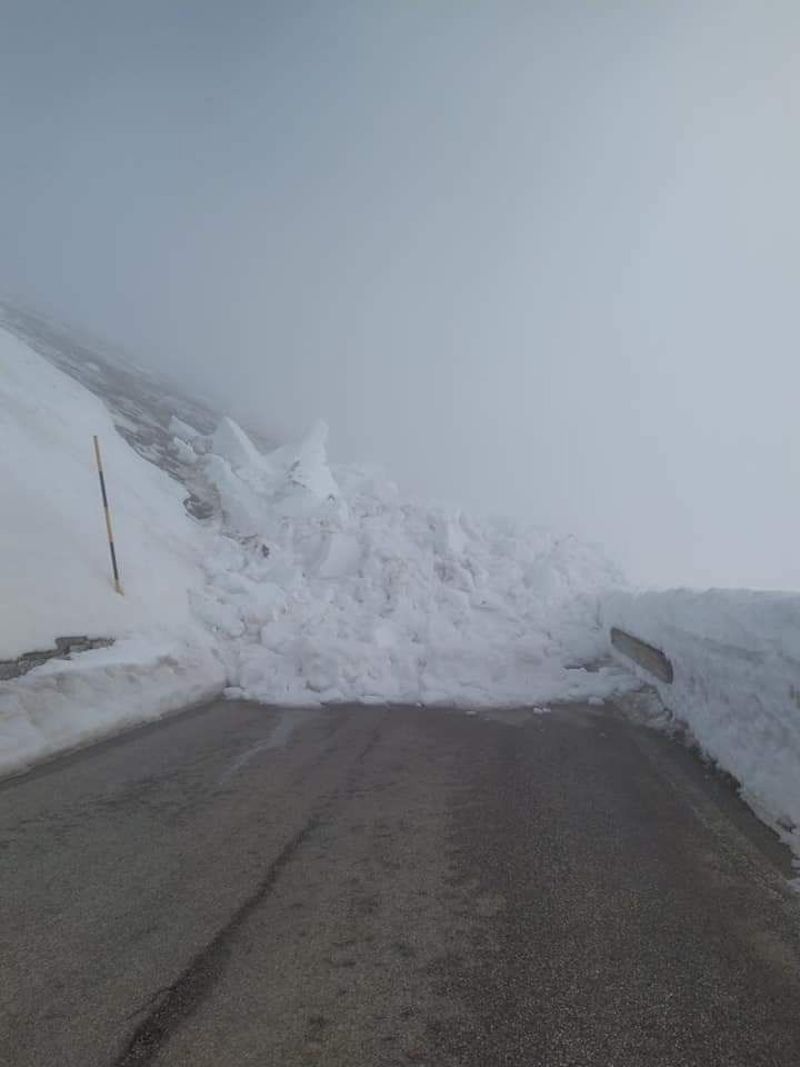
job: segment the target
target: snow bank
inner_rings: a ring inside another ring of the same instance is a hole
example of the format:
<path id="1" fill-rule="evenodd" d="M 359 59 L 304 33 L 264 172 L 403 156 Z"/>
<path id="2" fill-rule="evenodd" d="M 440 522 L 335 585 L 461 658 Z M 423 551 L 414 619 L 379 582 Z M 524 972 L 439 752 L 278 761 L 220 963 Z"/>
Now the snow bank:
<path id="1" fill-rule="evenodd" d="M 673 663 L 674 681 L 670 685 L 646 676 L 655 685 L 665 705 L 688 726 L 704 750 L 742 783 L 744 796 L 757 811 L 788 834 L 793 827 L 793 845 L 800 847 L 800 609 L 800 594 L 715 590 L 700 592 L 680 590 L 667 592 L 613 593 L 604 598 L 603 615 L 607 626 L 617 626 L 661 649 Z"/>
<path id="2" fill-rule="evenodd" d="M 165 635 L 161 638 L 128 638 L 111 647 L 80 654 L 73 660 L 53 660 L 14 682 L 0 682 L 0 773 L 27 765 L 60 750 L 75 747 L 119 729 L 150 719 L 220 694 L 226 678 L 220 659 L 208 642 L 178 643 Z"/>
<path id="3" fill-rule="evenodd" d="M 101 401 L 0 328 L 0 485 L 2 489 L 0 540 L 0 659 L 14 657 L 25 651 L 53 646 L 55 637 L 64 635 L 121 636 L 141 631 L 156 622 L 182 631 L 192 622 L 187 590 L 197 583 L 201 558 L 205 551 L 204 533 L 186 514 L 181 503 L 186 492 L 164 472 L 139 458 L 117 433 Z M 109 556 L 92 446 L 92 434 L 100 435 L 125 596 L 116 595 L 111 583 Z"/>

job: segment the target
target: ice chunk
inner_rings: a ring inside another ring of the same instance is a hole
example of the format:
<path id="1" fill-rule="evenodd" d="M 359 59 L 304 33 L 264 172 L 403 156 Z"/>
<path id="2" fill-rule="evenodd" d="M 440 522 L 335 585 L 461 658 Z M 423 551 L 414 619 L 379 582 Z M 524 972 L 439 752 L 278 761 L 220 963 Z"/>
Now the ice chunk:
<path id="1" fill-rule="evenodd" d="M 211 451 L 226 460 L 235 471 L 249 467 L 257 469 L 263 468 L 263 458 L 247 435 L 235 421 L 228 417 L 224 417 L 218 425 L 212 437 L 211 446 Z"/>
<path id="2" fill-rule="evenodd" d="M 195 429 L 190 425 L 176 416 L 172 414 L 168 426 L 168 432 L 175 437 L 187 443 L 192 443 L 197 437 L 202 436 L 199 431 Z"/>

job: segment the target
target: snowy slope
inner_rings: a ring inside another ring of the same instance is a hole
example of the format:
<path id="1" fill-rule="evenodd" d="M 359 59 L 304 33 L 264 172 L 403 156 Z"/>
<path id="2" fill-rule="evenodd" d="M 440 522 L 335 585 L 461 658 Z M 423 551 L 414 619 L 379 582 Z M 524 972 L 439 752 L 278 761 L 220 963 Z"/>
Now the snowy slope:
<path id="1" fill-rule="evenodd" d="M 190 511 L 205 517 L 213 511 L 214 502 L 201 497 L 204 487 L 197 482 L 191 464 L 186 462 L 186 455 L 175 449 L 171 421 L 176 418 L 184 425 L 188 424 L 206 433 L 212 432 L 219 418 L 209 404 L 188 395 L 174 383 L 137 364 L 129 354 L 104 341 L 89 337 L 75 327 L 54 321 L 34 311 L 0 300 L 0 326 L 17 337 L 28 347 L 100 399 L 110 414 L 115 427 L 124 440 L 141 456 L 173 476 L 186 490 Z M 255 439 L 262 448 L 274 447 L 275 443 L 257 435 Z"/>
<path id="2" fill-rule="evenodd" d="M 114 395 L 114 420 L 98 397 L 7 332 L 0 330 L 0 468 L 4 510 L 0 538 L 0 659 L 52 645 L 57 636 L 115 637 L 115 646 L 48 663 L 0 686 L 0 766 L 10 767 L 221 690 L 271 703 L 314 704 L 337 701 L 513 704 L 608 696 L 636 684 L 631 675 L 613 666 L 590 672 L 576 665 L 603 654 L 597 597 L 620 579 L 600 553 L 568 538 L 502 521 L 476 523 L 456 513 L 402 501 L 392 484 L 372 468 L 332 468 L 327 460 L 325 427 L 319 424 L 299 443 L 265 451 L 229 419 L 196 421 L 187 404 L 171 413 Z M 92 448 L 95 432 L 102 441 L 125 596 L 113 591 Z M 208 504 L 201 520 L 186 492 Z M 147 460 L 164 461 L 172 476 Z"/>
<path id="3" fill-rule="evenodd" d="M 0 529 L 0 658 L 9 658 L 29 649 L 51 646 L 56 636 L 70 634 L 123 635 L 157 623 L 184 630 L 191 620 L 187 591 L 195 582 L 204 548 L 202 530 L 186 513 L 181 502 L 187 493 L 161 470 L 136 456 L 115 430 L 105 406 L 80 385 L 44 361 L 20 341 L 0 329 L 0 482 L 4 499 Z M 92 434 L 100 435 L 126 596 L 117 596 L 111 585 L 107 544 L 92 446 Z"/>
<path id="4" fill-rule="evenodd" d="M 16 767 L 126 724 L 139 721 L 220 692 L 226 677 L 212 639 L 194 619 L 188 592 L 196 586 L 209 535 L 183 509 L 184 490 L 165 473 L 139 457 L 116 432 L 102 402 L 9 334 L 0 329 L 0 485 L 3 493 L 0 531 L 0 659 L 12 658 L 25 651 L 51 647 L 58 636 L 116 637 L 115 647 L 85 653 L 71 661 L 54 660 L 13 681 L 0 683 L 0 771 Z M 93 433 L 100 436 L 109 483 L 125 596 L 113 590 L 92 444 Z"/>

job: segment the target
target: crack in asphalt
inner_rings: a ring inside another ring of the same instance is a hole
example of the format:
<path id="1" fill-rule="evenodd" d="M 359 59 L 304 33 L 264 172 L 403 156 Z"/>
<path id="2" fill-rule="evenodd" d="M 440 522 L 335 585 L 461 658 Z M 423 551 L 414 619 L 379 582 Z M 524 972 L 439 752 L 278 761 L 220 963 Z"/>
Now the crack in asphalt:
<path id="1" fill-rule="evenodd" d="M 149 1062 L 183 1021 L 195 1011 L 212 990 L 221 973 L 232 946 L 235 935 L 250 915 L 273 889 L 282 871 L 299 848 L 320 823 L 320 816 L 313 813 L 303 827 L 290 839 L 270 866 L 252 894 L 245 900 L 213 938 L 195 955 L 175 982 L 166 988 L 165 995 L 158 1005 L 134 1031 L 121 1055 L 114 1060 L 114 1067 L 128 1067 Z"/>
<path id="2" fill-rule="evenodd" d="M 162 986 L 146 997 L 142 1003 L 137 1007 L 128 1012 L 123 1018 L 126 1022 L 131 1020 L 145 1012 L 158 998 L 170 990 L 171 986 Z"/>

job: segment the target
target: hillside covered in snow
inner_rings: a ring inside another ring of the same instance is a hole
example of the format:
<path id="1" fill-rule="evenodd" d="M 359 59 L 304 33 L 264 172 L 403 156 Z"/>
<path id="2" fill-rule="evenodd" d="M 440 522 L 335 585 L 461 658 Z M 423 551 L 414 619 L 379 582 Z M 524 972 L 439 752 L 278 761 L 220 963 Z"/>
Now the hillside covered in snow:
<path id="1" fill-rule="evenodd" d="M 13 334 L 0 329 L 0 463 L 4 519 L 0 533 L 0 660 L 8 660 L 72 634 L 115 639 L 113 646 L 54 661 L 0 683 L 0 766 L 14 766 L 111 729 L 222 691 L 268 703 L 302 705 L 338 702 L 506 705 L 604 697 L 634 684 L 617 666 L 586 670 L 604 653 L 597 603 L 621 579 L 599 551 L 573 539 L 504 520 L 473 520 L 461 514 L 405 501 L 386 477 L 368 466 L 333 467 L 327 460 L 325 425 L 315 425 L 303 441 L 267 450 L 229 419 L 192 418 L 192 406 L 162 408 L 144 432 L 135 406 L 118 398 L 110 405 Z M 92 434 L 102 441 L 125 596 L 113 592 L 92 448 Z"/>

